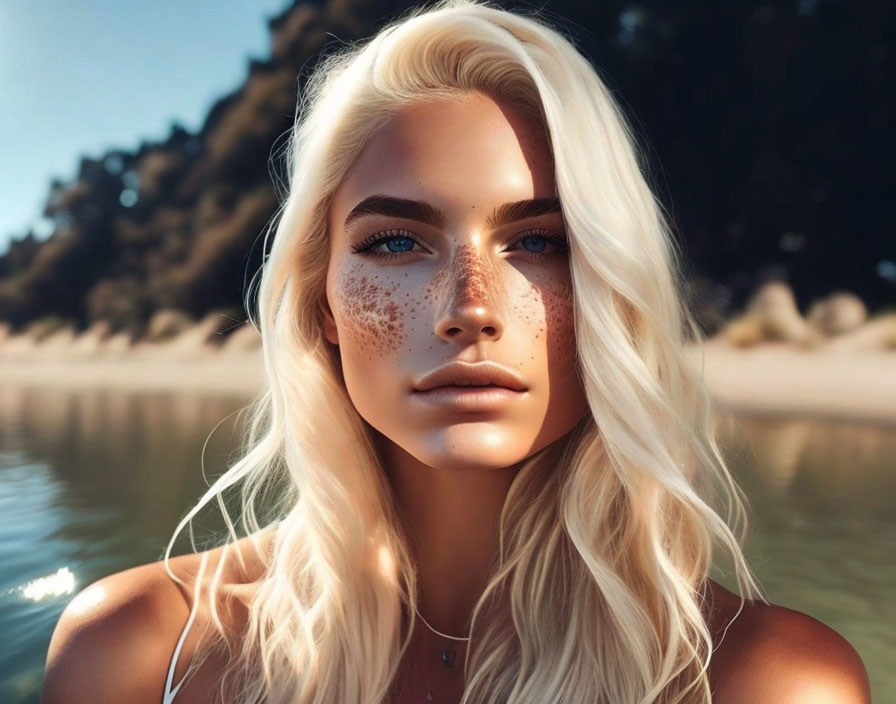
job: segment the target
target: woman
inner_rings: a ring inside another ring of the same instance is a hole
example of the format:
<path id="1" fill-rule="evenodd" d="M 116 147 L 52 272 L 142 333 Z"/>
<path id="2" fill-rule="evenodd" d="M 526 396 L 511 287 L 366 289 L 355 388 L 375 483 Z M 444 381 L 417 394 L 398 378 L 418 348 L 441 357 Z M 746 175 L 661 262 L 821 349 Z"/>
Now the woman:
<path id="1" fill-rule="evenodd" d="M 742 506 L 712 437 L 704 392 L 685 362 L 682 331 L 689 323 L 677 296 L 671 236 L 637 163 L 635 146 L 618 108 L 592 68 L 561 35 L 537 21 L 464 0 L 453 0 L 395 23 L 369 42 L 323 61 L 311 81 L 290 149 L 291 184 L 257 294 L 268 388 L 258 407 L 249 452 L 201 499 L 200 506 L 239 485 L 244 507 L 228 546 L 114 574 L 79 594 L 60 620 L 48 656 L 45 702 L 278 702 L 303 703 L 514 702 L 868 702 L 867 678 L 857 654 L 840 636 L 807 616 L 754 601 L 756 590 L 726 516 L 736 523 Z M 708 579 L 713 545 L 728 553 L 747 604 Z"/>

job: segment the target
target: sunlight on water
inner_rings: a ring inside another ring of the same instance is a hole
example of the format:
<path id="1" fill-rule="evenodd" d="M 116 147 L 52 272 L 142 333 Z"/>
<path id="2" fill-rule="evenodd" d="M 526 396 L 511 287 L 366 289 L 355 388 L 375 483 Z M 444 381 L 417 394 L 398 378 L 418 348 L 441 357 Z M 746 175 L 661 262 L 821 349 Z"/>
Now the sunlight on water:
<path id="1" fill-rule="evenodd" d="M 75 576 L 68 567 L 63 567 L 50 575 L 32 580 L 18 589 L 24 598 L 34 602 L 41 601 L 50 597 L 57 597 L 70 594 L 74 591 L 76 583 Z"/>

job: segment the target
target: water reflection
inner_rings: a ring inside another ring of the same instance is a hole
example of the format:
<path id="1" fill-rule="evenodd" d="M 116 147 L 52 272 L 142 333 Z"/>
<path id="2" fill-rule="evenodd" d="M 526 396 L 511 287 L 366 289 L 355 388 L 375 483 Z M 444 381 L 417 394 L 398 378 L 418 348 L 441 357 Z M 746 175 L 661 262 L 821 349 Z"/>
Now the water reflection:
<path id="1" fill-rule="evenodd" d="M 86 541 L 110 537 L 102 517 L 109 510 L 118 515 L 124 508 L 128 525 L 121 527 L 159 545 L 165 541 L 186 507 L 190 505 L 204 486 L 200 469 L 202 443 L 218 422 L 244 405 L 242 400 L 171 394 L 124 394 L 120 392 L 97 390 L 72 393 L 11 389 L 0 390 L 0 412 L 4 422 L 0 446 L 19 451 L 52 468 L 54 480 L 66 488 L 60 498 L 69 503 L 65 508 L 76 513 L 79 519 L 60 528 L 66 537 Z M 218 474 L 225 468 L 226 456 L 235 443 L 233 422 L 223 424 L 211 439 L 205 458 L 208 474 Z M 81 521 L 89 511 L 93 520 Z"/>
<path id="2" fill-rule="evenodd" d="M 70 593 L 107 574 L 141 563 L 159 559 L 176 523 L 205 488 L 200 461 L 203 444 L 215 425 L 244 406 L 245 399 L 171 394 L 132 394 L 99 390 L 67 392 L 2 388 L 0 392 L 0 583 L 0 632 L 5 636 L 0 643 L 0 702 L 36 702 L 46 649 L 53 626 Z M 238 443 L 236 417 L 224 422 L 210 439 L 204 460 L 208 477 L 224 471 L 229 454 Z M 41 599 L 30 599 L 41 590 Z"/>
<path id="3" fill-rule="evenodd" d="M 175 524 L 205 488 L 200 462 L 203 443 L 216 424 L 245 405 L 245 399 L 166 393 L 153 394 L 95 390 L 71 392 L 1 388 L 0 397 L 0 599 L 0 702 L 36 704 L 46 648 L 55 622 L 69 595 L 103 575 L 159 558 Z M 896 489 L 896 434 L 888 427 L 791 419 L 738 418 L 722 439 L 734 472 L 752 501 L 755 528 L 747 553 L 772 601 L 808 612 L 839 630 L 856 645 L 868 666 L 877 698 L 896 689 L 896 674 L 889 664 L 896 647 L 890 624 L 896 623 L 896 603 L 891 594 L 896 578 L 896 522 L 891 505 Z M 230 417 L 212 436 L 205 456 L 208 475 L 220 474 L 238 443 L 238 418 Z"/>
<path id="4" fill-rule="evenodd" d="M 812 433 L 812 423 L 801 420 L 771 422 L 753 421 L 739 428 L 742 435 L 740 440 L 753 454 L 752 460 L 758 475 L 770 489 L 777 490 L 785 493 L 798 474 L 803 451 Z M 738 439 L 735 434 L 734 442 Z"/>
<path id="5" fill-rule="evenodd" d="M 792 496 L 798 501 L 837 507 L 839 513 L 854 506 L 864 513 L 872 511 L 890 515 L 893 491 L 896 487 L 896 433 L 892 426 L 802 419 L 767 419 L 755 417 L 740 417 L 728 430 L 724 440 L 736 469 L 741 468 L 742 482 L 756 490 L 778 494 L 783 497 Z"/>

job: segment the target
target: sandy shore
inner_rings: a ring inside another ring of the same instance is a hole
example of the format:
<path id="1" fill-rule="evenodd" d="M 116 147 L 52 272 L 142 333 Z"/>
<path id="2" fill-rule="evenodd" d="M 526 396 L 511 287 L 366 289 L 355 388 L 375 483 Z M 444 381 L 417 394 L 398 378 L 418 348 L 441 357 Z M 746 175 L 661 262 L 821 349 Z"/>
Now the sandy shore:
<path id="1" fill-rule="evenodd" d="M 225 356 L 212 353 L 205 357 L 179 360 L 137 356 L 102 359 L 42 360 L 33 361 L 0 359 L 0 385 L 39 388 L 78 389 L 99 387 L 131 392 L 178 391 L 229 396 L 250 396 L 260 388 L 262 379 L 260 355 Z"/>
<path id="2" fill-rule="evenodd" d="M 71 389 L 88 388 L 107 388 L 125 391 L 176 391 L 231 396 L 251 396 L 260 389 L 263 378 L 259 337 L 253 328 L 245 325 L 221 342 L 216 337 L 220 324 L 219 316 L 212 315 L 163 342 L 133 342 L 124 334 L 108 335 L 101 324 L 79 334 L 67 327 L 39 341 L 27 333 L 0 337 L 0 385 L 21 387 Z"/>
<path id="3" fill-rule="evenodd" d="M 841 419 L 889 423 L 896 423 L 896 353 L 889 351 L 867 351 L 805 350 L 785 344 L 768 343 L 744 349 L 734 348 L 721 342 L 708 342 L 704 347 L 704 376 L 708 389 L 719 402 L 733 411 L 764 415 L 803 415 Z M 699 359 L 699 351 L 692 350 L 690 354 Z"/>
<path id="4" fill-rule="evenodd" d="M 766 343 L 738 349 L 720 340 L 710 340 L 703 347 L 703 369 L 707 387 L 720 404 L 736 412 L 766 415 L 810 416 L 896 424 L 896 351 L 882 350 L 805 349 L 785 343 Z M 231 396 L 251 396 L 262 387 L 260 350 L 244 344 L 215 348 L 194 339 L 189 345 L 182 341 L 164 345 L 140 345 L 115 349 L 108 345 L 94 350 L 71 346 L 70 341 L 60 339 L 26 349 L 21 345 L 0 345 L 0 385 L 7 386 L 64 389 L 95 388 L 99 387 L 127 391 L 176 391 Z M 698 360 L 701 352 L 693 347 L 688 353 Z"/>
<path id="5" fill-rule="evenodd" d="M 0 385 L 39 388 L 77 389 L 82 388 L 106 388 L 124 391 L 178 391 L 229 396 L 250 396 L 261 388 L 262 376 L 261 354 L 257 333 L 248 327 L 230 336 L 224 344 L 214 344 L 214 320 L 191 327 L 175 338 L 159 343 L 132 343 L 126 335 L 105 336 L 93 329 L 79 335 L 67 328 L 39 342 L 25 334 L 0 338 Z"/>

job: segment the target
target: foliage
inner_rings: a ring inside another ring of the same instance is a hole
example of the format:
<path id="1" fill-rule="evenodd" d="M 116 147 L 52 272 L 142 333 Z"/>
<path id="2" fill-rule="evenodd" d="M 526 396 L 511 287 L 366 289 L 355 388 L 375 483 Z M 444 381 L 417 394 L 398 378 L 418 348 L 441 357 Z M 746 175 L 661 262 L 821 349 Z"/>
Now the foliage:
<path id="1" fill-rule="evenodd" d="M 892 80 L 893 54 L 885 33 L 889 18 L 887 4 L 850 4 L 843 0 L 755 3 L 576 2 L 559 0 L 540 4 L 542 15 L 560 25 L 593 60 L 624 106 L 646 150 L 646 165 L 660 199 L 670 206 L 690 268 L 686 290 L 703 325 L 712 330 L 766 278 L 788 279 L 803 304 L 836 288 L 852 290 L 873 309 L 894 300 L 896 278 L 874 272 L 896 270 L 892 214 L 884 211 L 892 182 L 883 154 L 892 149 L 893 92 L 884 89 Z M 57 316 L 83 328 L 103 319 L 114 329 L 142 333 L 155 311 L 174 308 L 196 319 L 216 308 L 237 306 L 262 257 L 260 239 L 277 206 L 275 191 L 284 175 L 268 171 L 271 155 L 278 155 L 294 117 L 297 94 L 321 49 L 357 40 L 412 4 L 406 1 L 332 0 L 318 3 L 299 2 L 270 21 L 271 58 L 251 62 L 244 85 L 215 103 L 197 135 L 175 125 L 165 141 L 82 161 L 73 180 L 52 182 L 44 213 L 55 223 L 54 233 L 42 243 L 30 234 L 14 242 L 0 259 L 0 319 L 19 329 L 42 317 Z M 533 11 L 533 5 L 503 1 L 502 6 Z"/>

